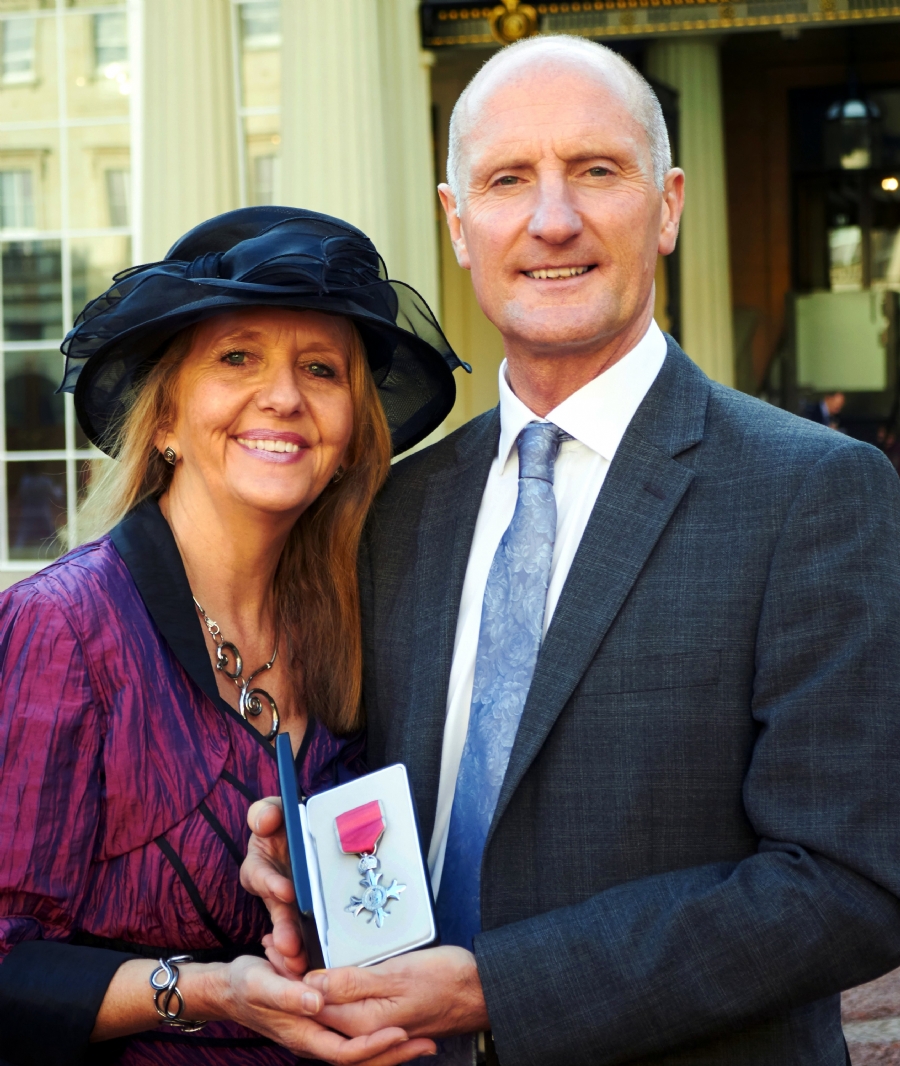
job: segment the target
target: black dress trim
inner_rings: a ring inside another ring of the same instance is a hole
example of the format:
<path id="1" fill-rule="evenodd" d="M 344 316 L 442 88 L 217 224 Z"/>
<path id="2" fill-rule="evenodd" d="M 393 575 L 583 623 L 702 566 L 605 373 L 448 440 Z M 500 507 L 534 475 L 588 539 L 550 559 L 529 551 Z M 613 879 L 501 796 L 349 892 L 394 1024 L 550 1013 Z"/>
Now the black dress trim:
<path id="1" fill-rule="evenodd" d="M 251 788 L 227 770 L 223 770 L 220 775 L 221 779 L 225 781 L 241 793 L 253 803 L 260 798 L 254 792 Z"/>
<path id="2" fill-rule="evenodd" d="M 211 811 L 205 801 L 200 801 L 198 809 L 213 831 L 220 839 L 236 863 L 240 868 L 245 857 L 242 849 L 227 832 L 224 827 Z"/>
<path id="3" fill-rule="evenodd" d="M 132 957 L 156 960 L 177 955 L 190 954 L 194 962 L 203 963 L 230 962 L 241 956 L 265 957 L 265 952 L 261 944 L 235 944 L 231 947 L 205 948 L 196 949 L 182 945 L 175 947 L 143 945 L 117 939 L 103 937 L 81 931 L 74 934 L 68 943 L 85 947 L 102 948 L 127 954 Z"/>
<path id="4" fill-rule="evenodd" d="M 88 1051 L 90 1035 L 109 984 L 120 966 L 136 954 L 53 941 L 23 941 L 13 947 L 0 967 L 0 1059 L 12 1066 L 81 1066 Z"/>
<path id="5" fill-rule="evenodd" d="M 174 536 L 155 499 L 147 499 L 130 512 L 109 534 L 112 542 L 122 558 L 150 615 L 172 653 L 190 677 L 221 712 L 230 716 L 274 759 L 275 747 L 221 697 L 218 690 L 202 624 L 194 606 L 192 593 Z"/>
<path id="6" fill-rule="evenodd" d="M 233 942 L 215 921 L 205 905 L 194 882 L 183 863 L 180 857 L 165 838 L 161 836 L 154 841 L 172 866 L 185 888 L 202 922 L 213 936 L 225 947 L 229 948 L 233 946 Z"/>

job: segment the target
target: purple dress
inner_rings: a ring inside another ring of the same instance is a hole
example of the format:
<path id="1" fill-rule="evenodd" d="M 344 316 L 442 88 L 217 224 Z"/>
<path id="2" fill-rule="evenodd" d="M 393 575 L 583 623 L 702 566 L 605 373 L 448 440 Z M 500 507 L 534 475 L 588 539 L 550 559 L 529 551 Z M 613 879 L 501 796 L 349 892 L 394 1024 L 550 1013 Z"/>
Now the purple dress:
<path id="1" fill-rule="evenodd" d="M 262 902 L 241 890 L 238 872 L 249 838 L 245 812 L 254 799 L 279 792 L 273 746 L 219 697 L 207 647 L 174 538 L 154 500 L 137 507 L 111 534 L 80 548 L 0 596 L 0 987 L 0 1062 L 21 1066 L 96 1062 L 268 1066 L 297 1062 L 294 1055 L 238 1025 L 214 1022 L 193 1036 L 165 1027 L 119 1041 L 87 1045 L 96 1014 L 115 969 L 128 957 L 188 953 L 205 962 L 256 952 L 269 924 Z M 362 737 L 338 739 L 312 718 L 296 761 L 301 792 L 313 794 L 361 772 Z"/>

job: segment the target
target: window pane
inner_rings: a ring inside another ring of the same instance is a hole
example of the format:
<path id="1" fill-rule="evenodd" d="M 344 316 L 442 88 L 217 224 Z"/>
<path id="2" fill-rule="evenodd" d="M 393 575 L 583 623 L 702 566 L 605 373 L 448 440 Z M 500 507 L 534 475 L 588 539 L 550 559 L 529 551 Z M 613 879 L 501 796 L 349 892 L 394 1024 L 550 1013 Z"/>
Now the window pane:
<path id="1" fill-rule="evenodd" d="M 29 241 L 25 242 L 9 242 L 2 245 L 2 295 L 5 340 L 12 341 L 59 338 L 63 335 L 61 250 L 59 241 Z"/>
<path id="2" fill-rule="evenodd" d="M 84 503 L 93 481 L 100 476 L 105 465 L 114 461 L 106 457 L 98 457 L 86 460 L 79 460 L 76 465 L 77 475 L 77 495 L 79 507 Z"/>
<path id="3" fill-rule="evenodd" d="M 9 534 L 9 555 L 11 560 L 43 559 L 57 557 L 64 549 L 58 536 L 66 520 L 65 460 L 50 460 L 41 462 L 8 462 L 6 467 Z"/>
<path id="4" fill-rule="evenodd" d="M 56 53 L 56 30 L 58 20 L 52 16 L 38 19 L 3 18 L 0 22 L 0 106 L 5 120 L 24 121 L 46 121 L 57 118 L 59 106 Z M 0 2 L 4 15 L 8 9 L 6 2 Z"/>
<path id="5" fill-rule="evenodd" d="M 109 14 L 90 15 L 72 14 L 64 19 L 66 52 L 67 104 L 69 115 L 76 118 L 105 117 L 116 115 L 127 118 L 129 109 L 129 97 L 131 86 L 128 56 L 127 19 L 124 13 L 113 12 Z"/>
<path id="6" fill-rule="evenodd" d="M 108 169 L 105 171 L 108 209 L 109 213 L 109 225 L 117 227 L 126 227 L 130 225 L 130 215 L 131 185 L 130 170 L 124 169 Z"/>
<path id="7" fill-rule="evenodd" d="M 242 56 L 242 71 L 243 107 L 269 107 L 278 108 L 280 104 L 280 5 L 276 3 L 246 4 L 241 6 Z"/>
<path id="8" fill-rule="evenodd" d="M 33 228 L 35 224 L 34 200 L 32 172 L 29 168 L 19 170 L 0 170 L 0 228 L 11 228 L 18 229 Z"/>
<path id="9" fill-rule="evenodd" d="M 240 16 L 242 47 L 247 50 L 279 49 L 281 44 L 280 15 L 280 2 L 243 3 L 240 7 Z"/>
<path id="10" fill-rule="evenodd" d="M 842 226 L 828 231 L 830 271 L 830 283 L 832 292 L 843 292 L 856 291 L 862 289 L 862 229 L 858 226 Z"/>
<path id="11" fill-rule="evenodd" d="M 54 392 L 61 382 L 63 362 L 60 353 L 53 351 L 25 352 L 7 351 L 4 356 L 6 448 L 11 451 L 32 451 L 61 450 L 65 448 L 65 420 L 64 397 Z"/>
<path id="12" fill-rule="evenodd" d="M 110 64 L 122 64 L 128 61 L 127 18 L 123 11 L 93 15 L 93 26 L 95 66 L 99 69 L 104 69 Z"/>
<path id="13" fill-rule="evenodd" d="M 872 261 L 871 278 L 873 286 L 878 285 L 893 288 L 900 288 L 900 229 L 872 229 L 871 234 L 871 251 Z"/>
<path id="14" fill-rule="evenodd" d="M 2 26 L 2 84 L 11 84 L 32 82 L 35 78 L 35 50 L 36 20 L 28 18 L 19 18 L 5 20 Z"/>
<path id="15" fill-rule="evenodd" d="M 275 114 L 246 116 L 244 120 L 246 161 L 248 184 L 248 200 L 251 205 L 281 203 L 280 178 L 280 116 Z"/>
<path id="16" fill-rule="evenodd" d="M 114 275 L 131 264 L 131 241 L 129 237 L 119 236 L 82 238 L 72 240 L 72 299 L 73 315 L 77 315 L 84 305 L 110 287 Z"/>
<path id="17" fill-rule="evenodd" d="M 129 125 L 124 122 L 111 125 L 76 127 L 69 129 L 69 211 L 70 223 L 73 228 L 105 228 L 113 224 L 110 208 L 108 171 L 130 171 L 130 140 Z"/>
<path id="18" fill-rule="evenodd" d="M 280 158 L 275 155 L 261 155 L 253 158 L 253 178 L 250 201 L 254 205 L 268 205 L 280 203 Z"/>

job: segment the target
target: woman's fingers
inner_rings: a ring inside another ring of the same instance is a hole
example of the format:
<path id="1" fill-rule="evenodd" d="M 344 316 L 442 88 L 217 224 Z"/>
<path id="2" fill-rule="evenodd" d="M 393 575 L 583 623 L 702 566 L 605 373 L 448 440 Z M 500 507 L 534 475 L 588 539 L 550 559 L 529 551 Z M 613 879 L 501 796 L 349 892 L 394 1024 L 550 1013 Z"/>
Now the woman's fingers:
<path id="1" fill-rule="evenodd" d="M 247 816 L 248 824 L 252 832 L 261 837 L 269 837 L 283 825 L 283 809 L 280 797 L 271 796 L 263 798 L 251 804 Z"/>
<path id="2" fill-rule="evenodd" d="M 411 1061 L 417 1058 L 434 1055 L 437 1047 L 433 1041 L 425 1039 L 408 1040 L 403 1030 L 392 1027 L 370 1035 L 358 1037 L 346 1041 L 340 1053 L 348 1057 L 338 1060 L 341 1066 L 345 1063 L 354 1066 L 394 1066 Z M 399 1041 L 395 1034 L 403 1034 Z M 363 1058 L 356 1057 L 360 1055 L 367 1056 Z M 385 1043 L 389 1037 L 391 1042 Z"/>

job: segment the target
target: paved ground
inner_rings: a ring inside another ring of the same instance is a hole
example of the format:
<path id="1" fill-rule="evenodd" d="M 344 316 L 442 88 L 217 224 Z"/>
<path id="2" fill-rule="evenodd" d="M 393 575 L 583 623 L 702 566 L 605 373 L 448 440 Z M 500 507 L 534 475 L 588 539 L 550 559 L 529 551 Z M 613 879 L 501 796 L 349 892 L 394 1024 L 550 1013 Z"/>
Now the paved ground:
<path id="1" fill-rule="evenodd" d="M 844 1031 L 849 1048 L 853 1066 L 900 1066 L 900 970 L 896 970 L 874 982 L 859 987 L 844 994 L 842 998 L 842 1015 Z"/>

